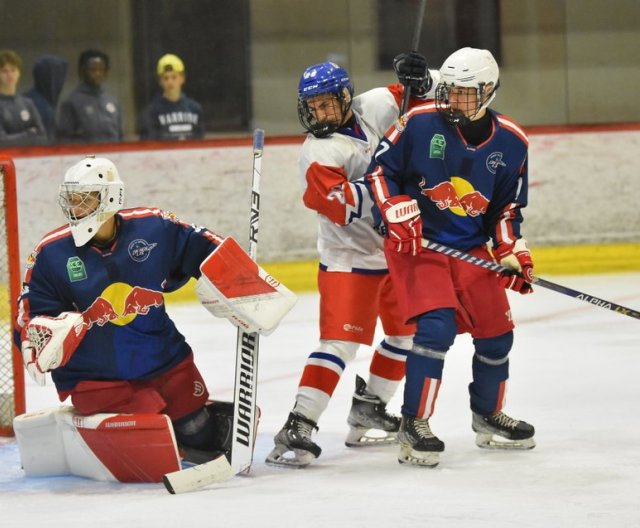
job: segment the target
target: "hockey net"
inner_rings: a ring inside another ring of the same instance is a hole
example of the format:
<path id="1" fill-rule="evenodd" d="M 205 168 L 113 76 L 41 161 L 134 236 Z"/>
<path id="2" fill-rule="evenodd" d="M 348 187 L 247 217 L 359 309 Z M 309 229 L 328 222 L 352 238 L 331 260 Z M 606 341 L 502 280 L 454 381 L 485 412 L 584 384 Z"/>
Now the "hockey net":
<path id="1" fill-rule="evenodd" d="M 12 423 L 15 416 L 25 412 L 25 396 L 23 368 L 19 350 L 13 342 L 12 330 L 16 314 L 16 302 L 19 294 L 20 282 L 20 271 L 15 167 L 12 160 L 0 158 L 0 436 L 11 436 L 13 432 Z"/>

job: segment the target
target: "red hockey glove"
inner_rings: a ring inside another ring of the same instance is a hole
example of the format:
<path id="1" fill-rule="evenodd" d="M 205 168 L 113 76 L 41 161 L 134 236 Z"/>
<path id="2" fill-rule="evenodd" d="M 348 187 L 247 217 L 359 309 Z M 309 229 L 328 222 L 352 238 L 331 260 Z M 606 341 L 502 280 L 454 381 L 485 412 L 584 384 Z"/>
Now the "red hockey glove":
<path id="1" fill-rule="evenodd" d="M 509 270 L 500 274 L 500 282 L 503 287 L 516 291 L 522 294 L 527 294 L 533 291 L 531 284 L 533 281 L 533 264 L 530 252 L 527 247 L 526 240 L 522 238 L 517 240 L 514 244 L 503 244 L 493 249 L 493 254 L 497 262 Z"/>
<path id="2" fill-rule="evenodd" d="M 385 246 L 390 250 L 395 252 L 408 253 L 414 256 L 418 254 L 421 250 L 422 226 L 422 221 L 419 208 L 416 200 L 411 198 L 407 195 L 398 195 L 390 198 L 382 205 L 381 212 L 387 226 L 387 237 L 385 240 Z"/>

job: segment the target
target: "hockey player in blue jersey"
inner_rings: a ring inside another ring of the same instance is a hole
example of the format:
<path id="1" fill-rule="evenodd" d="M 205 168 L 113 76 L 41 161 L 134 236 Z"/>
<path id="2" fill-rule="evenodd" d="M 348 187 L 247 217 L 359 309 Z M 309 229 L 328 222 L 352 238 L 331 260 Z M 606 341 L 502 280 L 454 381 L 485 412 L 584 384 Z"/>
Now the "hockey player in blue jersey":
<path id="1" fill-rule="evenodd" d="M 176 468 L 175 439 L 185 459 L 201 463 L 229 450 L 233 404 L 208 401 L 208 389 L 194 361 L 191 349 L 166 312 L 163 294 L 180 288 L 191 278 L 198 278 L 198 295 L 208 301 L 200 286 L 211 279 L 200 265 L 217 257 L 226 240 L 208 229 L 183 223 L 172 214 L 152 208 L 123 209 L 124 187 L 114 163 L 104 158 L 87 157 L 67 170 L 58 198 L 69 223 L 47 234 L 29 257 L 16 325 L 16 341 L 21 345 L 27 371 L 39 384 L 44 384 L 46 372 L 50 372 L 61 401 L 70 398 L 74 411 L 55 414 L 55 421 L 64 422 L 75 439 L 72 448 L 85 441 L 89 447 L 77 456 L 82 461 L 92 452 L 91 464 L 83 462 L 76 474 L 101 478 L 103 474 L 93 468 L 106 465 L 117 480 L 155 481 Z M 95 419 L 102 434 L 120 427 L 131 430 L 128 440 L 86 433 L 86 424 Z M 16 428 L 24 460 L 32 448 L 29 433 L 33 428 L 27 419 Z M 168 449 L 144 462 L 141 452 L 167 440 Z M 241 320 L 243 315 L 218 306 L 209 309 L 216 315 Z M 238 247 L 238 255 L 232 255 L 234 264 L 248 259 L 251 271 L 259 267 Z M 54 427 L 46 442 L 41 434 L 36 443 L 42 450 L 59 436 Z M 124 457 L 113 455 L 129 448 L 136 452 L 123 468 L 118 465 Z M 147 428 L 149 414 L 168 416 L 168 426 L 155 422 Z M 50 421 L 43 425 L 38 415 L 30 419 L 48 430 Z M 149 430 L 162 430 L 148 438 Z M 158 457 L 167 457 L 164 467 Z M 44 471 L 39 466 L 33 473 Z"/>
<path id="2" fill-rule="evenodd" d="M 521 209 L 527 205 L 527 167 L 528 141 L 524 132 L 513 120 L 488 108 L 499 85 L 499 68 L 488 50 L 464 48 L 455 52 L 443 62 L 435 101 L 415 108 L 399 119 L 382 140 L 370 165 L 367 180 L 388 232 L 384 247 L 391 275 L 406 319 L 417 321 L 417 329 L 406 366 L 406 381 L 400 431 L 400 462 L 423 466 L 436 466 L 445 444 L 431 432 L 429 424 L 440 386 L 446 354 L 458 333 L 471 333 L 475 349 L 472 368 L 473 380 L 469 387 L 472 424 L 478 446 L 486 448 L 527 449 L 534 447 L 534 428 L 526 422 L 509 417 L 503 411 L 514 325 L 504 287 L 523 293 L 531 292 L 533 263 L 520 229 L 522 221 Z M 491 258 L 486 245 L 491 240 L 493 257 L 512 271 L 501 275 L 422 248 L 423 239 L 438 242 L 483 258 Z"/>

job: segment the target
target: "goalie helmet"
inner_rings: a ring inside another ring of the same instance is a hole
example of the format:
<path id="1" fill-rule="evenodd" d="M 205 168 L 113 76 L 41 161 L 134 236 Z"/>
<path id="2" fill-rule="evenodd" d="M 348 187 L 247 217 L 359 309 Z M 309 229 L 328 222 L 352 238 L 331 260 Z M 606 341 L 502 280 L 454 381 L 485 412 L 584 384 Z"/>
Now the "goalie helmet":
<path id="1" fill-rule="evenodd" d="M 118 211 L 122 208 L 124 201 L 124 185 L 114 164 L 106 158 L 98 158 L 90 156 L 77 163 L 67 170 L 59 190 L 59 203 L 69 223 L 75 245 L 79 247 L 85 244 L 95 236 L 101 226 Z"/>
<path id="2" fill-rule="evenodd" d="M 445 60 L 440 70 L 440 82 L 436 90 L 436 108 L 451 125 L 463 126 L 473 120 L 483 110 L 487 108 L 494 98 L 499 84 L 499 67 L 489 50 L 466 47 L 456 51 Z M 475 108 L 465 112 L 451 106 L 451 90 L 455 88 L 470 88 L 475 89 Z"/>
<path id="3" fill-rule="evenodd" d="M 349 113 L 354 91 L 353 85 L 346 70 L 332 62 L 325 62 L 308 67 L 303 73 L 300 79 L 298 89 L 298 114 L 300 122 L 304 128 L 315 136 L 320 138 L 329 136 L 342 125 Z M 341 115 L 327 116 L 319 119 L 309 105 L 309 101 L 323 95 L 331 95 L 335 100 Z"/>

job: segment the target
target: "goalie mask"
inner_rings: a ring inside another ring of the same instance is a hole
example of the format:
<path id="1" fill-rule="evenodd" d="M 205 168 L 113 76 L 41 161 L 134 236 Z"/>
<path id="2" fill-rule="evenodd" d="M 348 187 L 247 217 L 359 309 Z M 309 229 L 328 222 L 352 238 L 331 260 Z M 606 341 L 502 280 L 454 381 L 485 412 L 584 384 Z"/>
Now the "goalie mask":
<path id="1" fill-rule="evenodd" d="M 351 106 L 353 95 L 353 85 L 346 70 L 332 62 L 325 62 L 307 68 L 303 73 L 299 82 L 298 91 L 298 114 L 300 122 L 305 129 L 316 137 L 320 138 L 327 137 L 340 128 L 348 116 Z"/>
<path id="2" fill-rule="evenodd" d="M 114 164 L 106 158 L 87 157 L 67 170 L 59 190 L 59 203 L 69 223 L 75 245 L 79 247 L 85 244 L 95 236 L 101 226 L 118 211 L 122 208 L 124 200 L 124 185 Z"/>
<path id="3" fill-rule="evenodd" d="M 499 68 L 493 56 L 488 50 L 466 47 L 455 52 L 446 59 L 440 70 L 441 79 L 436 89 L 436 108 L 445 118 L 450 125 L 463 126 L 480 116 L 493 100 L 499 84 Z"/>

